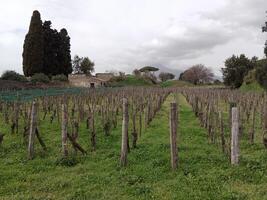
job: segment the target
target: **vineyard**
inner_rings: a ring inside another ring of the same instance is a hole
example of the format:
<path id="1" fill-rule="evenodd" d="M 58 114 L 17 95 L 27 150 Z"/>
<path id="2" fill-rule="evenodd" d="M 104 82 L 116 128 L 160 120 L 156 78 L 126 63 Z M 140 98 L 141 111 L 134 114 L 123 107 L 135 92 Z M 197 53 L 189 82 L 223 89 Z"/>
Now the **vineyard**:
<path id="1" fill-rule="evenodd" d="M 265 93 L 245 93 L 235 90 L 199 88 L 146 88 L 135 88 L 74 90 L 50 92 L 34 95 L 29 92 L 23 95 L 14 93 L 10 98 L 6 93 L 1 93 L 0 102 L 0 199 L 267 199 L 267 97 Z"/>

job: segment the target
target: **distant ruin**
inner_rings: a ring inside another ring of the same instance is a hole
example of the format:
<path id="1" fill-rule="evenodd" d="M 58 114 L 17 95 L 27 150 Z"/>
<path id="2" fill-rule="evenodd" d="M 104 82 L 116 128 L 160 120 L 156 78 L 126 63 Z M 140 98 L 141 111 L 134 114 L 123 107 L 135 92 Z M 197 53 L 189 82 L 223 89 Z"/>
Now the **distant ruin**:
<path id="1" fill-rule="evenodd" d="M 81 87 L 95 88 L 99 87 L 103 87 L 107 86 L 108 81 L 114 76 L 112 73 L 96 73 L 96 75 L 95 76 L 91 76 L 83 74 L 74 74 L 69 76 L 69 81 L 72 86 Z"/>

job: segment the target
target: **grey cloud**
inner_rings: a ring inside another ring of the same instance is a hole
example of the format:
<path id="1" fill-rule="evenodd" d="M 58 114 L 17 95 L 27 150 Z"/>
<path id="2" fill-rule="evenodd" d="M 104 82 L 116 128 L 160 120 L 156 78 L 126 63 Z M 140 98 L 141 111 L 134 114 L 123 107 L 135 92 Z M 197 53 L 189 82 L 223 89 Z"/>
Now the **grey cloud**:
<path id="1" fill-rule="evenodd" d="M 177 69 L 177 67 L 181 69 L 185 67 L 183 64 L 186 60 L 192 63 L 197 58 L 212 53 L 214 48 L 218 46 L 222 47 L 228 43 L 236 41 L 234 40 L 242 39 L 247 42 L 249 49 L 249 41 L 256 42 L 254 41 L 260 37 L 260 28 L 264 20 L 264 9 L 267 8 L 267 0 L 238 0 L 236 1 L 230 1 L 223 7 L 218 10 L 203 13 L 203 12 L 197 13 L 199 19 L 185 24 L 185 30 L 183 34 L 175 36 L 162 35 L 154 39 L 157 43 L 153 44 L 153 39 L 148 45 L 147 43 L 130 50 L 125 58 L 128 62 L 134 60 L 139 60 L 134 62 L 139 65 L 152 64 Z M 173 19 L 169 26 L 174 26 L 178 28 L 182 24 Z M 209 24 L 203 27 L 201 24 Z M 235 52 L 229 52 L 229 56 Z M 257 40 L 258 43 L 262 42 L 261 40 Z"/>
<path id="2" fill-rule="evenodd" d="M 243 47 L 238 47 L 240 40 L 246 42 L 246 48 L 260 57 L 257 49 L 259 45 L 265 43 L 259 27 L 264 24 L 265 10 L 267 10 L 267 0 L 227 0 L 215 1 L 203 0 L 196 5 L 196 0 L 167 0 L 144 0 L 114 0 L 110 1 L 98 0 L 63 0 L 29 0 L 25 1 L 15 0 L 6 3 L 7 8 L 0 13 L 0 21 L 3 25 L 0 29 L 0 55 L 6 55 L 0 62 L 0 72 L 10 66 L 16 66 L 16 70 L 21 72 L 21 57 L 23 41 L 28 28 L 31 14 L 34 9 L 40 10 L 43 20 L 51 20 L 55 29 L 66 27 L 71 37 L 72 53 L 90 57 L 96 64 L 96 71 L 104 71 L 110 69 L 122 70 L 130 72 L 135 68 L 145 65 L 154 65 L 166 70 L 168 68 L 179 71 L 189 66 L 200 62 L 214 68 L 219 68 L 227 56 L 243 50 Z M 5 21 L 5 17 L 9 17 L 9 21 Z M 7 51 L 11 56 L 7 57 Z"/>
<path id="3" fill-rule="evenodd" d="M 229 24 L 234 28 L 240 27 L 249 28 L 257 28 L 261 27 L 261 23 L 263 26 L 264 15 L 265 17 L 265 12 L 267 9 L 267 1 L 265 0 L 239 0 L 231 1 L 233 0 L 228 0 L 226 6 L 222 7 L 221 9 L 217 10 L 214 12 L 206 13 L 202 13 L 202 16 L 206 18 L 211 18 L 215 20 L 225 21 Z"/>
<path id="4" fill-rule="evenodd" d="M 200 26 L 192 24 L 186 27 L 185 32 L 181 35 L 176 36 L 172 36 L 164 35 L 155 39 L 156 43 L 153 43 L 153 39 L 149 44 L 145 44 L 138 47 L 129 51 L 131 54 L 126 57 L 126 60 L 139 60 L 141 64 L 153 64 L 157 63 L 171 67 L 171 63 L 179 61 L 179 60 L 192 59 L 202 55 L 202 54 L 209 53 L 216 46 L 225 44 L 230 41 L 234 37 L 236 37 L 236 33 L 226 28 L 223 25 L 210 22 L 210 26 Z M 179 27 L 179 24 L 172 24 L 171 26 Z"/>

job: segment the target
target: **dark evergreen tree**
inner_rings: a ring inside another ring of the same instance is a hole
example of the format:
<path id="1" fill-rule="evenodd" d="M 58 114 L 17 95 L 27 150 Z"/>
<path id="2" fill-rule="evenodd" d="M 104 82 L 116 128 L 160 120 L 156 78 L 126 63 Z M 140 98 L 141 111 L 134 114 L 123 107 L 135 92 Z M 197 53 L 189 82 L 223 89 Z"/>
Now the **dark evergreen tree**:
<path id="1" fill-rule="evenodd" d="M 68 74 L 72 73 L 72 64 L 71 57 L 70 42 L 70 38 L 66 29 L 61 29 L 59 33 L 59 44 L 58 59 L 58 63 L 59 73 L 57 74 L 63 74 L 67 76 L 68 76 Z"/>
<path id="2" fill-rule="evenodd" d="M 44 69 L 43 73 L 47 75 L 52 75 L 63 74 L 67 76 L 68 76 L 68 74 L 72 73 L 72 67 L 70 49 L 70 38 L 68 34 L 66 29 L 61 29 L 60 33 L 55 29 L 51 29 L 51 22 L 49 21 L 45 21 L 43 25 L 44 37 L 44 43 L 46 44 L 44 48 Z"/>
<path id="3" fill-rule="evenodd" d="M 51 21 L 45 21 L 43 24 L 44 44 L 46 45 L 44 45 L 43 70 L 42 72 L 47 75 L 55 75 L 60 73 L 59 66 L 58 56 L 59 48 L 60 44 L 59 37 L 57 30 L 55 30 L 51 29 Z"/>
<path id="4" fill-rule="evenodd" d="M 26 36 L 24 41 L 23 52 L 23 71 L 25 76 L 31 76 L 36 73 L 41 73 L 43 69 L 43 64 L 44 52 L 43 47 L 44 49 L 44 39 L 41 19 L 40 14 L 38 11 L 34 11 L 32 16 L 31 19 L 29 30 Z"/>
<path id="5" fill-rule="evenodd" d="M 31 76 L 37 73 L 43 73 L 50 76 L 53 75 L 63 74 L 67 76 L 68 74 L 72 73 L 72 67 L 70 49 L 70 38 L 66 29 L 61 29 L 60 33 L 55 29 L 51 29 L 51 21 L 46 21 L 42 24 L 39 11 L 34 11 L 31 21 L 29 31 L 25 38 L 23 56 L 23 69 L 25 76 Z"/>

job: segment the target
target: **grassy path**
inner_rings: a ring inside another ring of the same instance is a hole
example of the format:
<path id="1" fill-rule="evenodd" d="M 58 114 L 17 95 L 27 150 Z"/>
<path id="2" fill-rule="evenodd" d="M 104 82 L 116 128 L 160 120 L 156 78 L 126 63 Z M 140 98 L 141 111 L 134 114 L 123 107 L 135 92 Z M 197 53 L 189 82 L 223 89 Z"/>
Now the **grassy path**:
<path id="1" fill-rule="evenodd" d="M 142 136 L 138 143 L 138 148 L 131 151 L 127 168 L 120 170 L 119 163 L 121 128 L 115 129 L 109 137 L 104 137 L 99 129 L 97 133 L 97 152 L 90 152 L 86 157 L 80 157 L 79 163 L 70 167 L 56 165 L 57 159 L 56 155 L 60 155 L 60 128 L 48 130 L 49 124 L 43 124 L 41 130 L 49 132 L 50 136 L 43 139 L 49 144 L 49 153 L 43 155 L 39 152 L 37 157 L 32 161 L 25 161 L 25 150 L 22 145 L 17 144 L 19 140 L 13 136 L 7 138 L 8 146 L 0 149 L 0 199 L 102 199 L 197 199 L 201 200 L 214 199 L 267 199 L 267 186 L 266 167 L 263 162 L 241 163 L 241 167 L 231 167 L 227 159 L 216 146 L 208 144 L 205 130 L 201 128 L 190 107 L 184 98 L 180 95 L 179 156 L 179 166 L 177 172 L 171 172 L 170 167 L 169 144 L 169 126 L 168 121 L 169 105 L 172 98 L 170 95 L 161 109 Z M 84 126 L 80 128 L 81 144 L 88 148 L 88 134 Z"/>
<path id="2" fill-rule="evenodd" d="M 239 167 L 232 167 L 229 165 L 228 158 L 223 155 L 217 146 L 208 144 L 205 129 L 201 128 L 198 120 L 194 115 L 190 106 L 186 101 L 184 97 L 180 95 L 180 108 L 179 143 L 179 165 L 178 170 L 174 173 L 170 172 L 169 143 L 169 129 L 168 125 L 169 105 L 172 98 L 168 98 L 163 107 L 151 124 L 142 139 L 138 149 L 130 155 L 129 167 L 125 171 L 128 178 L 132 176 L 131 186 L 126 188 L 134 194 L 134 198 L 147 199 L 225 199 L 267 199 L 267 188 L 266 165 L 264 165 L 264 160 L 254 168 L 255 161 L 245 163 L 241 163 Z"/>

